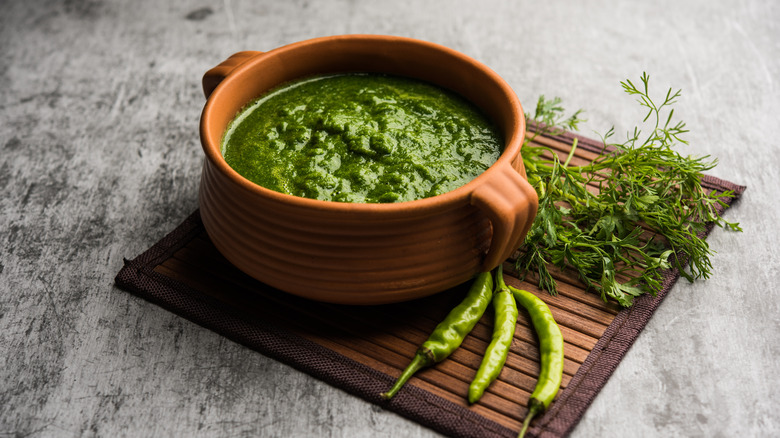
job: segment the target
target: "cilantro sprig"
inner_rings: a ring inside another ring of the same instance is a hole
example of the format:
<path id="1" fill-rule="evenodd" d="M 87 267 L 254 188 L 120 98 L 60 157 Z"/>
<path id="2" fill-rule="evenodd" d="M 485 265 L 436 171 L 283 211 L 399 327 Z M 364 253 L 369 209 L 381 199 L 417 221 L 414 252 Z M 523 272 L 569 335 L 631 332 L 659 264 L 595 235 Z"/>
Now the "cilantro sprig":
<path id="1" fill-rule="evenodd" d="M 641 125 L 628 132 L 623 142 L 613 142 L 614 127 L 601 137 L 605 148 L 593 162 L 577 166 L 570 165 L 577 147 L 576 138 L 568 156 L 562 163 L 554 150 L 530 142 L 539 134 L 556 134 L 579 128 L 582 110 L 566 117 L 560 99 L 540 97 L 534 114 L 525 117 L 536 122 L 538 132 L 526 140 L 522 153 L 529 179 L 540 198 L 537 217 L 522 247 L 516 265 L 522 277 L 531 272 L 538 276 L 539 286 L 553 294 L 557 294 L 557 283 L 550 270 L 551 266 L 574 269 L 588 288 L 597 291 L 605 301 L 612 298 L 624 306 L 631 306 L 634 298 L 645 293 L 655 294 L 662 289 L 662 271 L 673 266 L 689 281 L 710 276 L 712 251 L 701 235 L 708 223 L 737 231 L 741 230 L 738 224 L 724 220 L 715 208 L 734 193 L 706 190 L 701 183 L 702 173 L 716 167 L 717 161 L 708 157 L 681 156 L 674 148 L 677 144 L 688 144 L 682 137 L 687 131 L 685 123 L 674 120 L 673 105 L 682 93 L 669 89 L 662 100 L 657 101 L 650 97 L 648 74 L 642 73 L 639 88 L 629 80 L 620 82 L 624 92 L 637 98 L 638 103 L 648 111 Z"/>

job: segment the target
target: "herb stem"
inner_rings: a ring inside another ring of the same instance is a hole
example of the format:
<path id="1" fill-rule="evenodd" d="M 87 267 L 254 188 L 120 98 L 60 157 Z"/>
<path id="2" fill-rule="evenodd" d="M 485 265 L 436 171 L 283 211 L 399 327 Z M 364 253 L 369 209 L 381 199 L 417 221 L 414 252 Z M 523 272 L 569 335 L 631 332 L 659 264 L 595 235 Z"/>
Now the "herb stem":
<path id="1" fill-rule="evenodd" d="M 571 149 L 563 165 L 564 168 L 567 168 L 571 160 L 572 159 L 577 148 L 578 140 L 577 138 L 574 138 Z"/>

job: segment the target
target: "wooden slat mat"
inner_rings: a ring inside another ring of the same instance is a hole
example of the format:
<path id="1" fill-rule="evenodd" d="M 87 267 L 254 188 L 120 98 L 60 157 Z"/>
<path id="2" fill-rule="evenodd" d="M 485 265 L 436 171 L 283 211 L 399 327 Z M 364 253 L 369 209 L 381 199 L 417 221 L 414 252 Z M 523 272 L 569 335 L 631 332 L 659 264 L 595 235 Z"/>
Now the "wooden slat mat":
<path id="1" fill-rule="evenodd" d="M 477 404 L 469 406 L 466 400 L 467 389 L 491 336 L 492 314 L 490 310 L 451 358 L 417 374 L 395 398 L 388 402 L 378 396 L 390 386 L 438 322 L 464 297 L 468 284 L 413 302 L 369 307 L 326 304 L 307 300 L 277 291 L 241 273 L 219 254 L 208 238 L 197 210 L 169 235 L 123 267 L 115 279 L 118 286 L 216 332 L 376 404 L 396 412 L 447 435 L 467 437 L 515 437 L 527 410 L 527 400 L 533 389 L 539 369 L 538 345 L 527 315 L 521 311 L 510 355 L 500 376 Z M 598 296 L 585 292 L 574 276 L 565 272 L 558 272 L 560 294 L 554 297 L 538 290 L 532 278 L 525 282 L 517 280 L 511 259 L 505 265 L 508 283 L 535 293 L 549 304 L 566 340 L 563 388 L 549 410 L 533 424 L 528 436 L 565 436 L 572 430 L 679 276 L 677 271 L 665 272 L 664 289 L 657 297 L 643 296 L 629 309 L 602 302 Z M 555 137 L 539 136 L 535 141 L 566 155 L 575 136 L 567 134 Z M 602 151 L 600 143 L 580 137 L 575 160 L 586 162 Z M 744 187 L 706 176 L 705 185 L 714 190 L 733 190 L 738 198 Z"/>

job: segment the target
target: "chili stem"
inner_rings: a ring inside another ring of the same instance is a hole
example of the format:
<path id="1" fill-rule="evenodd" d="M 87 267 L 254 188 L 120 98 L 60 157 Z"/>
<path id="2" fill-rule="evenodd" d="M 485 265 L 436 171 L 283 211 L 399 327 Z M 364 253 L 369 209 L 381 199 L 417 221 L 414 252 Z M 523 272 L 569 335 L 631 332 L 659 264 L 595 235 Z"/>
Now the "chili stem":
<path id="1" fill-rule="evenodd" d="M 381 394 L 381 397 L 385 399 L 389 399 L 393 397 L 414 374 L 421 369 L 428 366 L 433 362 L 428 354 L 423 351 L 418 351 L 412 360 L 396 381 L 393 387 L 388 391 Z"/>
<path id="2" fill-rule="evenodd" d="M 538 405 L 534 405 L 529 408 L 529 411 L 525 418 L 523 423 L 522 428 L 518 435 L 518 438 L 523 438 L 531 422 L 535 415 L 539 412 Z"/>

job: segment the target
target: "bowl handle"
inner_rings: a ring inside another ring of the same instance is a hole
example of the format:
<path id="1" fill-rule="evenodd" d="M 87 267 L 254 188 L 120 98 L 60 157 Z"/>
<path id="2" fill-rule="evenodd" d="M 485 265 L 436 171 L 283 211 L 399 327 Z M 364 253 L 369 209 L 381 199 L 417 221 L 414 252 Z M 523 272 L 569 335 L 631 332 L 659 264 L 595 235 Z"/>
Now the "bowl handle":
<path id="1" fill-rule="evenodd" d="M 222 80 L 226 77 L 237 67 L 253 57 L 263 53 L 258 51 L 242 51 L 234 54 L 229 57 L 224 61 L 215 67 L 207 71 L 204 75 L 202 80 L 202 84 L 205 97 L 208 98 L 213 91 Z"/>
<path id="2" fill-rule="evenodd" d="M 499 165 L 496 172 L 492 172 L 490 177 L 473 191 L 471 197 L 471 204 L 480 209 L 492 223 L 492 235 L 490 247 L 487 252 L 482 267 L 484 271 L 489 271 L 496 267 L 508 258 L 519 248 L 531 226 L 536 215 L 538 207 L 538 196 L 535 190 L 522 175 L 507 162 Z"/>

